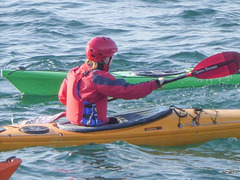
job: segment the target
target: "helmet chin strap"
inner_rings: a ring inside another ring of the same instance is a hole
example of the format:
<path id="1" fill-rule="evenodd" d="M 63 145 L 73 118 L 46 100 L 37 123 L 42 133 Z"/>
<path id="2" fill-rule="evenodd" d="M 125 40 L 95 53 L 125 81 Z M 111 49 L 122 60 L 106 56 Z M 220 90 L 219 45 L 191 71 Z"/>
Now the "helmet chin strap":
<path id="1" fill-rule="evenodd" d="M 98 63 L 98 68 L 96 69 L 107 71 L 108 72 L 110 68 L 110 66 L 112 62 L 113 58 L 111 57 L 106 57 L 103 61 Z"/>
<path id="2" fill-rule="evenodd" d="M 109 68 L 112 62 L 113 57 L 111 56 L 112 57 L 107 57 L 102 61 L 109 66 Z"/>
<path id="3" fill-rule="evenodd" d="M 110 65 L 108 65 L 102 61 L 103 62 L 99 62 L 98 64 L 98 68 L 96 68 L 100 70 L 107 71 L 108 72 L 110 67 L 108 66 Z"/>

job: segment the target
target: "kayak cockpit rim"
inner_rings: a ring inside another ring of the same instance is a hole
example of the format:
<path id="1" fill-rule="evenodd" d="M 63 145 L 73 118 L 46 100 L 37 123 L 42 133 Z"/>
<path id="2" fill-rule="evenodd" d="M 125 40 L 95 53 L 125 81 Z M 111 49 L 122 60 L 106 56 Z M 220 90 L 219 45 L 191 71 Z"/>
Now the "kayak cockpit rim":
<path id="1" fill-rule="evenodd" d="M 93 127 L 89 127 L 76 125 L 72 124 L 65 118 L 61 118 L 57 123 L 57 127 L 60 129 L 68 131 L 83 133 L 93 132 L 111 130 L 117 129 L 126 128 L 138 125 L 150 123 L 165 117 L 171 114 L 172 112 L 172 108 L 168 108 L 158 107 L 159 108 L 146 109 L 142 111 L 134 112 L 129 113 L 120 115 L 112 116 L 117 119 L 119 123 L 113 124 L 108 124 L 103 126 Z"/>

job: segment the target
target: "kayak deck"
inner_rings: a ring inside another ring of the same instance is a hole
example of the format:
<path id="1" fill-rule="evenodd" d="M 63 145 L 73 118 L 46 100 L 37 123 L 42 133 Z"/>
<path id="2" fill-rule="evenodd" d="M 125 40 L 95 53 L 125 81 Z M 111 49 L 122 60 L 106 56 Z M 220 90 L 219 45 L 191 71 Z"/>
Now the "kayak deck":
<path id="1" fill-rule="evenodd" d="M 16 70 L 18 71 L 2 69 L 1 71 L 1 75 L 13 84 L 22 94 L 27 95 L 37 95 L 44 96 L 57 95 L 61 84 L 64 78 L 66 78 L 67 74 L 66 72 L 41 71 L 36 71 Z M 183 71 L 176 70 L 168 71 L 164 70 L 144 71 L 126 71 L 112 72 L 111 74 L 117 78 L 123 78 L 129 83 L 135 84 L 138 83 L 151 80 L 162 76 L 166 78 L 166 79 L 170 79 L 188 72 L 192 69 L 187 69 Z M 240 74 L 235 74 L 230 76 L 214 79 L 198 79 L 193 77 L 189 77 L 178 81 L 166 84 L 163 88 L 163 90 L 169 89 L 180 88 L 195 87 L 199 87 L 207 85 L 214 85 L 222 83 L 229 84 L 240 84 Z"/>
<path id="2" fill-rule="evenodd" d="M 17 149 L 32 146 L 40 146 L 63 147 L 95 143 L 107 143 L 114 142 L 119 140 L 138 145 L 170 146 L 188 145 L 189 144 L 202 143 L 214 139 L 235 137 L 240 139 L 240 109 L 234 110 L 226 110 L 222 109 L 218 110 L 202 109 L 185 109 L 183 110 L 172 107 L 171 112 L 166 114 L 163 116 L 159 116 L 159 109 L 152 109 L 152 118 L 147 121 L 150 116 L 145 113 L 148 111 L 143 111 L 145 115 L 138 112 L 135 117 L 135 121 L 139 120 L 143 122 L 143 118 L 138 118 L 138 115 L 145 116 L 146 118 L 144 123 L 141 123 L 130 126 L 126 126 L 121 128 L 116 128 L 100 129 L 98 132 L 96 129 L 87 127 L 79 127 L 85 129 L 85 132 L 74 132 L 75 130 L 70 131 L 70 129 L 64 130 L 59 128 L 63 128 L 64 124 L 61 124 L 62 127 L 55 123 L 49 124 L 36 124 L 18 125 L 2 126 L 2 130 L 0 133 L 0 150 L 4 150 Z M 134 119 L 134 113 L 129 113 L 116 117 L 123 120 Z M 22 131 L 22 129 L 29 129 L 25 127 L 30 127 L 31 132 Z M 132 118 L 126 118 L 131 115 Z M 105 128 L 103 126 L 98 128 Z M 158 115 L 155 118 L 154 115 Z M 119 126 L 117 123 L 115 126 Z"/>

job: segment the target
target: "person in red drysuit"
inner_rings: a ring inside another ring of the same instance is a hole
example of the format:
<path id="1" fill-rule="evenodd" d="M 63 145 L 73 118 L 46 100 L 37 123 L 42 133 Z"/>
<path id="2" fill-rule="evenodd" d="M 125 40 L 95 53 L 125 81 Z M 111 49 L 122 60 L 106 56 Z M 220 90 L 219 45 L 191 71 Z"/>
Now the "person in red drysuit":
<path id="1" fill-rule="evenodd" d="M 66 118 L 73 124 L 87 126 L 99 126 L 107 124 L 117 123 L 115 119 L 107 118 L 107 112 L 108 96 L 118 99 L 138 99 L 147 96 L 154 90 L 162 87 L 165 78 L 160 78 L 155 80 L 134 84 L 129 84 L 123 79 L 117 79 L 109 73 L 109 69 L 112 62 L 114 53 L 118 52 L 118 49 L 114 41 L 107 37 L 96 37 L 87 42 L 86 51 L 87 62 L 80 66 L 73 68 L 68 74 L 66 78 L 61 85 L 58 95 L 60 102 L 66 106 Z"/>

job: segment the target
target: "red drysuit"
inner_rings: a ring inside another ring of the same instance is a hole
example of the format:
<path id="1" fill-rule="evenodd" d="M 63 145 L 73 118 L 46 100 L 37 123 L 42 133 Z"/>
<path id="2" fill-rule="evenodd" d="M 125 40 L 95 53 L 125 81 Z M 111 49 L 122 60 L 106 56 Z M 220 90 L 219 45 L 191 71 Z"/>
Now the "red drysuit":
<path id="1" fill-rule="evenodd" d="M 146 96 L 154 90 L 158 88 L 158 86 L 155 80 L 141 83 L 137 84 L 131 84 L 127 83 L 124 79 L 117 79 L 108 72 L 103 70 L 88 70 L 92 67 L 86 64 L 81 65 L 83 66 L 73 68 L 68 74 L 67 79 L 64 80 L 60 88 L 58 96 L 61 103 L 67 106 L 67 118 L 71 123 L 80 125 L 84 125 L 82 121 L 84 109 L 84 101 L 95 104 L 97 111 L 97 117 L 102 123 L 101 125 L 108 123 L 107 110 L 108 96 L 115 98 L 124 99 L 138 99 Z"/>

